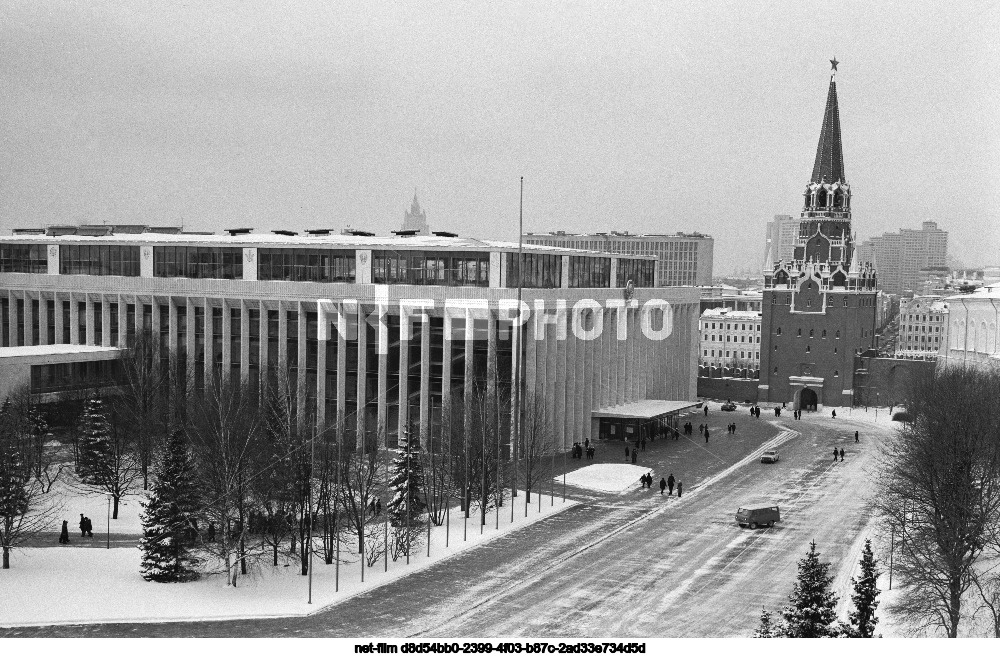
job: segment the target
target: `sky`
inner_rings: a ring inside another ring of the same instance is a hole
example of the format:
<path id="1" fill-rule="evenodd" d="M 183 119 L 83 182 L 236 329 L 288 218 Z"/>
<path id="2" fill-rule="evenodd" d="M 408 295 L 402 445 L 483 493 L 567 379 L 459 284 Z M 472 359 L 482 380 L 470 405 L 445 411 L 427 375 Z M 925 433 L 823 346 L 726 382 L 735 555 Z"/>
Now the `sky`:
<path id="1" fill-rule="evenodd" d="M 853 225 L 859 239 L 932 220 L 949 233 L 949 255 L 967 266 L 1000 264 L 1000 50 L 993 2 L 545 2 L 425 1 L 368 2 L 216 0 L 210 3 L 112 0 L 22 2 L 0 0 L 0 234 L 14 227 L 67 223 L 140 223 L 208 230 L 250 225 L 258 231 L 351 226 L 384 234 L 399 227 L 415 190 L 432 228 L 482 238 L 517 240 L 520 176 L 524 178 L 524 230 L 702 232 L 715 237 L 715 274 L 761 270 L 766 225 L 775 214 L 798 214 L 813 164 L 833 57 L 841 61 L 837 75 L 846 175 L 852 186 Z"/>

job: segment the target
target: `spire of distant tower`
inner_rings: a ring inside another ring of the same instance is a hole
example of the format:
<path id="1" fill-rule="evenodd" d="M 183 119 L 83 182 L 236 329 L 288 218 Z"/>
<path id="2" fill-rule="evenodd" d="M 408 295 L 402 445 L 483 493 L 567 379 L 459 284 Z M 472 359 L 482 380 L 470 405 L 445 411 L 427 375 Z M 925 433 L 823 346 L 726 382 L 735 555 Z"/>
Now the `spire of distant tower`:
<path id="1" fill-rule="evenodd" d="M 841 181 L 845 181 L 839 115 L 836 86 L 835 75 L 839 62 L 834 58 L 831 62 L 832 70 L 825 111 L 811 181 L 815 183 L 824 182 L 831 183 Z"/>

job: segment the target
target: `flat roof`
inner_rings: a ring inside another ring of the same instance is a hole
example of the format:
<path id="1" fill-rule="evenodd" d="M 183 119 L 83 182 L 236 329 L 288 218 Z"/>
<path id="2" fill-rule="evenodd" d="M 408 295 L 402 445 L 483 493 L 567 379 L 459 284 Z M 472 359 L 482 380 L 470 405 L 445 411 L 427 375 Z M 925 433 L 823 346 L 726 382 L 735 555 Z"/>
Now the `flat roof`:
<path id="1" fill-rule="evenodd" d="M 592 417 L 644 419 L 654 419 L 669 414 L 696 407 L 700 402 L 672 400 L 661 400 L 648 399 L 602 408 L 592 411 Z"/>
<path id="2" fill-rule="evenodd" d="M 22 346 L 12 347 L 0 347 L 0 358 L 35 357 L 80 354 L 91 354 L 100 353 L 115 354 L 121 350 L 117 347 L 110 347 L 86 345 L 58 344 L 48 345 Z"/>
<path id="3" fill-rule="evenodd" d="M 272 246 L 402 250 L 443 250 L 468 251 L 501 250 L 507 252 L 517 252 L 518 243 L 492 240 L 481 240 L 469 237 L 417 236 L 402 237 L 394 236 L 322 235 L 282 235 L 270 233 L 229 235 L 225 234 L 196 234 L 127 233 L 96 236 L 68 235 L 51 236 L 47 235 L 22 235 L 0 236 L 0 242 L 55 244 L 121 244 L 163 246 L 170 245 L 208 245 L 256 248 Z M 610 257 L 606 251 L 567 248 L 563 247 L 526 244 L 522 246 L 525 252 Z M 638 254 L 615 254 L 614 257 L 633 259 L 655 260 L 658 256 Z"/>

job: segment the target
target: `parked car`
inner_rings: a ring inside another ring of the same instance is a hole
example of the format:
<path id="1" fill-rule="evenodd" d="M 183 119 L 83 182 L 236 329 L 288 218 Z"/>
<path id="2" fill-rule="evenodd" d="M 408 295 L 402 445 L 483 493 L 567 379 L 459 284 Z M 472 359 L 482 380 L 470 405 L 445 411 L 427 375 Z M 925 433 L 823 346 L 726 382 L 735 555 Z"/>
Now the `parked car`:
<path id="1" fill-rule="evenodd" d="M 761 463 L 775 463 L 779 461 L 779 455 L 777 450 L 768 450 L 763 453 L 760 460 Z"/>
<path id="2" fill-rule="evenodd" d="M 726 402 L 721 406 L 721 410 L 724 411 L 735 411 L 737 407 L 734 403 L 730 402 Z"/>
<path id="3" fill-rule="evenodd" d="M 756 529 L 761 526 L 773 527 L 776 522 L 780 521 L 780 512 L 778 506 L 766 506 L 768 507 L 739 508 L 736 514 L 736 522 L 742 527 L 749 526 L 750 529 Z"/>

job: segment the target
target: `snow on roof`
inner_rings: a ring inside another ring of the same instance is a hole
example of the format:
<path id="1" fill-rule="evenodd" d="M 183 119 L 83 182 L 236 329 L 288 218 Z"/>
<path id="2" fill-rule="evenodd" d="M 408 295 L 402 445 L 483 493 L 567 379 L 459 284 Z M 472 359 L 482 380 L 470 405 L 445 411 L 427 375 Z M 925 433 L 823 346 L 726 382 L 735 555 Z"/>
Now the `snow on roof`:
<path id="1" fill-rule="evenodd" d="M 72 354 L 82 354 L 105 353 L 112 354 L 120 351 L 119 347 L 108 347 L 87 345 L 56 344 L 52 345 L 44 345 L 9 347 L 0 347 L 0 358 L 31 357 Z"/>
<path id="2" fill-rule="evenodd" d="M 682 410 L 695 407 L 699 402 L 646 399 L 602 408 L 591 412 L 594 417 L 630 418 L 651 419 Z"/>
<path id="3" fill-rule="evenodd" d="M 574 486 L 604 492 L 620 493 L 633 486 L 638 487 L 640 483 L 640 477 L 650 472 L 651 468 L 628 464 L 594 464 L 565 474 L 565 483 Z M 604 449 L 603 445 L 597 449 Z M 559 481 L 563 481 L 560 476 Z"/>
<path id="4" fill-rule="evenodd" d="M 251 248 L 272 246 L 346 248 L 401 250 L 420 250 L 433 249 L 461 251 L 478 250 L 518 251 L 518 243 L 493 240 L 481 240 L 469 237 L 417 236 L 402 237 L 394 236 L 324 235 L 282 235 L 270 233 L 229 235 L 225 234 L 174 234 L 143 233 L 98 236 L 66 235 L 57 236 L 39 235 L 0 236 L 0 242 L 63 244 L 131 244 L 162 246 L 167 245 L 203 245 L 245 247 Z M 607 252 L 552 246 L 533 245 L 525 243 L 523 247 L 524 252 L 598 255 L 609 257 Z M 655 260 L 655 255 L 614 254 L 619 258 Z"/>
<path id="5" fill-rule="evenodd" d="M 761 319 L 761 312 L 757 311 L 735 310 L 727 308 L 712 308 L 705 310 L 702 314 L 702 318 L 719 318 L 734 319 L 752 321 L 756 321 Z"/>

